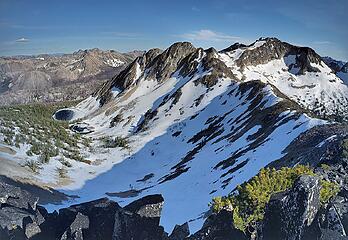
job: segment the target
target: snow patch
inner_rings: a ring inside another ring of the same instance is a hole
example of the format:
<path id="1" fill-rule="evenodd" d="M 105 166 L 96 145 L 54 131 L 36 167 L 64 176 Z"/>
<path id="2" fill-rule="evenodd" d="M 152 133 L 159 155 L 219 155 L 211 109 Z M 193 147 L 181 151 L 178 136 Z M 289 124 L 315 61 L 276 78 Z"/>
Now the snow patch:
<path id="1" fill-rule="evenodd" d="M 119 67 L 124 64 L 124 62 L 118 59 L 114 58 L 115 59 L 109 59 L 104 62 L 106 64 L 110 66 L 115 68 L 118 67 Z"/>

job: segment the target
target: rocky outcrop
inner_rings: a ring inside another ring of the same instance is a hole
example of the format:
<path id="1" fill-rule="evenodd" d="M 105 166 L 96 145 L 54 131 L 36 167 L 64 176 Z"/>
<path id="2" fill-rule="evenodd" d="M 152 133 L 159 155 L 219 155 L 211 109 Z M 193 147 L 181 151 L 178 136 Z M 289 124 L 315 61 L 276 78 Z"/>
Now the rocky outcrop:
<path id="1" fill-rule="evenodd" d="M 189 237 L 188 239 L 193 240 L 222 240 L 226 239 L 237 240 L 248 240 L 244 233 L 234 227 L 233 221 L 231 213 L 225 210 L 221 210 L 218 214 L 214 214 L 208 217 L 203 226 L 201 230 Z"/>
<path id="2" fill-rule="evenodd" d="M 37 207 L 38 198 L 34 197 L 29 193 L 11 185 L 1 182 L 0 183 L 0 239 L 27 239 L 31 237 L 40 232 L 39 224 L 41 224 L 44 220 L 44 219 Z"/>
<path id="3" fill-rule="evenodd" d="M 155 78 L 160 82 L 168 78 L 172 75 L 175 70 L 177 70 L 181 60 L 182 60 L 189 54 L 195 51 L 195 47 L 191 43 L 187 42 L 179 42 L 172 45 L 161 54 L 156 57 L 150 67 L 148 75 L 149 75 L 149 78 Z"/>
<path id="4" fill-rule="evenodd" d="M 60 209 L 59 212 L 48 213 L 44 208 L 36 205 L 38 200 L 25 191 L 5 183 L 0 182 L 0 239 L 4 240 L 11 239 L 17 239 L 21 240 L 28 239 L 44 240 L 57 239 L 65 240 L 102 239 L 111 239 L 115 240 L 132 239 L 167 239 L 168 235 L 159 224 L 161 210 L 163 203 L 163 199 L 161 195 L 153 195 L 145 197 L 134 202 L 123 208 L 115 202 L 105 198 L 72 206 L 68 208 Z M 180 235 L 176 229 L 176 236 Z"/>
<path id="5" fill-rule="evenodd" d="M 232 213 L 226 210 L 210 214 L 199 231 L 190 236 L 188 223 L 175 226 L 171 234 L 166 233 L 159 224 L 164 200 L 161 195 L 150 195 L 139 199 L 124 207 L 120 206 L 115 202 L 106 198 L 70 206 L 71 207 L 61 209 L 57 212 L 49 213 L 42 207 L 36 204 L 38 199 L 26 191 L 14 186 L 0 182 L 0 240 L 12 239 L 25 240 L 90 240 L 94 239 L 113 240 L 133 239 L 150 240 L 215 240 L 219 239 L 254 240 L 271 240 L 275 239 L 290 240 L 317 240 L 347 239 L 346 235 L 348 228 L 348 203 L 346 191 L 341 191 L 337 197 L 327 205 L 321 205 L 319 200 L 320 182 L 318 176 L 305 176 L 298 178 L 290 190 L 273 195 L 265 210 L 264 220 L 256 226 L 256 232 L 249 229 L 244 233 L 234 227 Z"/>
<path id="6" fill-rule="evenodd" d="M 187 42 L 177 42 L 172 45 L 163 52 L 159 49 L 152 49 L 147 52 L 133 61 L 129 66 L 117 75 L 110 81 L 103 85 L 103 87 L 94 94 L 99 97 L 101 105 L 102 105 L 109 101 L 112 97 L 111 90 L 114 87 L 124 90 L 133 86 L 136 84 L 139 77 L 143 76 L 147 80 L 155 80 L 159 82 L 162 82 L 169 78 L 174 72 L 178 70 L 182 60 L 186 58 L 190 54 L 195 51 L 195 47 L 191 43 Z"/>
<path id="7" fill-rule="evenodd" d="M 341 61 L 338 61 L 330 57 L 322 57 L 322 59 L 328 67 L 330 67 L 334 73 L 336 73 L 340 71 L 345 63 Z"/>
<path id="8" fill-rule="evenodd" d="M 235 43 L 229 47 L 222 50 L 220 51 L 223 52 L 230 52 L 240 48 L 244 48 L 248 46 L 247 45 L 239 43 Z"/>
<path id="9" fill-rule="evenodd" d="M 260 64 L 264 64 L 270 62 L 271 60 L 280 59 L 292 55 L 296 56 L 295 59 L 295 63 L 293 63 L 289 66 L 290 70 L 294 68 L 300 69 L 296 74 L 303 74 L 306 72 L 315 72 L 320 71 L 311 65 L 311 63 L 321 64 L 321 58 L 313 49 L 306 47 L 301 47 L 295 46 L 285 42 L 283 42 L 276 38 L 260 38 L 259 40 L 252 44 L 248 46 L 249 48 L 242 53 L 240 57 L 236 61 L 237 65 L 243 69 L 244 68 L 249 65 L 255 66 Z M 234 49 L 241 46 L 233 45 L 229 48 Z"/>
<path id="10" fill-rule="evenodd" d="M 189 226 L 187 222 L 181 225 L 176 225 L 173 230 L 169 237 L 169 240 L 180 240 L 184 239 L 190 235 Z"/>
<path id="11" fill-rule="evenodd" d="M 262 228 L 261 239 L 270 240 L 277 240 L 281 239 L 286 240 L 311 239 L 317 239 L 316 234 L 320 234 L 317 232 L 311 232 L 310 227 L 316 216 L 320 206 L 319 196 L 320 188 L 319 178 L 311 176 L 301 176 L 295 183 L 293 188 L 288 192 L 284 192 L 273 195 L 266 209 Z"/>
<path id="12" fill-rule="evenodd" d="M 263 235 L 272 234 L 278 234 L 278 236 L 270 235 L 276 237 L 288 235 L 291 230 L 291 226 L 296 226 L 296 229 L 303 229 L 302 234 L 298 234 L 296 239 L 319 239 L 323 240 L 334 239 L 348 239 L 347 235 L 348 227 L 348 182 L 347 175 L 348 171 L 347 144 L 347 130 L 346 125 L 340 124 L 318 128 L 314 128 L 299 137 L 290 148 L 297 148 L 297 152 L 303 152 L 301 156 L 292 155 L 292 161 L 283 160 L 282 166 L 297 164 L 310 164 L 315 170 L 316 174 L 322 178 L 339 184 L 341 190 L 338 195 L 325 204 L 321 203 L 315 217 L 304 217 L 305 215 L 298 216 L 299 211 L 297 206 L 313 206 L 313 210 L 317 209 L 318 204 L 316 202 L 317 196 L 309 197 L 309 193 L 305 198 L 298 199 L 291 204 L 287 199 L 291 199 L 291 195 L 297 194 L 295 187 L 290 191 L 273 196 L 268 206 L 263 227 Z M 296 219 L 303 219 L 300 221 L 307 224 L 301 227 Z M 311 192 L 317 192 L 317 186 L 312 186 Z M 279 167 L 280 161 L 272 165 Z M 288 223 L 290 219 L 295 224 L 289 225 Z M 282 230 L 284 223 L 286 228 Z M 273 229 L 280 229 L 278 232 Z M 267 239 L 276 239 L 274 238 L 264 238 Z M 297 187 L 300 184 L 298 180 Z"/>
<path id="13" fill-rule="evenodd" d="M 152 218 L 156 219 L 159 222 L 164 201 L 163 197 L 161 195 L 157 194 L 158 195 L 149 195 L 135 201 L 124 207 L 125 210 L 136 213 L 143 217 Z"/>
<path id="14" fill-rule="evenodd" d="M 348 73 L 348 63 L 347 63 L 341 68 L 341 72 L 346 73 Z"/>
<path id="15" fill-rule="evenodd" d="M 315 168 L 323 164 L 332 165 L 330 166 L 337 165 L 337 169 L 346 166 L 345 160 L 342 156 L 343 149 L 342 146 L 342 141 L 348 138 L 348 124 L 331 124 L 329 125 L 323 125 L 315 127 L 298 136 L 294 141 L 290 143 L 284 151 L 285 156 L 276 161 L 270 163 L 268 167 L 273 167 L 277 169 L 285 166 L 288 167 L 292 167 L 298 164 L 305 165 L 309 165 Z"/>

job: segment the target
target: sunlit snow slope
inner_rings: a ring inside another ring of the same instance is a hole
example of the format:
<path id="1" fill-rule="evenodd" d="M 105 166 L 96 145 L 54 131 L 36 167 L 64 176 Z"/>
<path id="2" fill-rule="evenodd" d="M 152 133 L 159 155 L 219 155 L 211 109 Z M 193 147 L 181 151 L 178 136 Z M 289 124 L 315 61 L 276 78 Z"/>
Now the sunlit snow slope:
<path id="1" fill-rule="evenodd" d="M 107 83 L 91 97 L 76 106 L 76 118 L 83 118 L 83 122 L 93 128 L 94 132 L 88 135 L 96 139 L 103 136 L 118 136 L 127 137 L 130 142 L 130 149 L 117 148 L 100 150 L 98 139 L 93 144 L 95 151 L 85 152 L 86 158 L 93 162 L 85 167 L 70 170 L 69 175 L 74 183 L 67 187 L 66 193 L 80 195 L 79 202 L 98 198 L 106 195 L 121 203 L 125 204 L 137 197 L 154 193 L 162 193 L 165 201 L 161 222 L 168 231 L 176 225 L 194 219 L 190 224 L 193 231 L 202 224 L 204 214 L 212 197 L 219 195 L 226 195 L 269 163 L 280 158 L 285 154 L 283 150 L 301 133 L 316 125 L 325 124 L 325 120 L 319 120 L 308 109 L 324 115 L 337 114 L 344 116 L 347 112 L 347 88 L 335 75 L 330 73 L 327 66 L 322 62 L 316 62 L 314 50 L 302 49 L 280 42 L 275 39 L 263 39 L 249 46 L 233 45 L 228 49 L 218 52 L 214 49 L 203 50 L 188 43 L 176 43 L 163 52 L 157 49 L 153 49 L 137 59 L 126 69 Z M 96 177 L 86 172 L 103 173 Z M 272 47 L 264 48 L 271 43 Z"/>

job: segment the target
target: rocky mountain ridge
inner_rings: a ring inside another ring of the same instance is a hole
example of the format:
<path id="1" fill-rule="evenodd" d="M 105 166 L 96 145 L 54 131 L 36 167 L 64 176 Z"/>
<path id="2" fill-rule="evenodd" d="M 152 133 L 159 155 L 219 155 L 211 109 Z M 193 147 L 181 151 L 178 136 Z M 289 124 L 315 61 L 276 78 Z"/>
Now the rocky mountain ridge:
<path id="1" fill-rule="evenodd" d="M 92 49 L 88 50 L 80 50 L 71 54 L 53 55 L 46 54 L 34 56 L 28 56 L 0 57 L 0 101 L 2 105 L 6 104 L 40 102 L 54 102 L 75 99 L 82 99 L 92 93 L 91 89 L 97 88 L 100 84 L 113 76 L 119 72 L 136 57 L 143 53 L 139 51 L 127 53 L 120 53 L 112 50 L 108 51 L 104 51 L 99 49 Z M 70 89 L 76 89 L 76 94 L 68 90 Z"/>
<path id="2" fill-rule="evenodd" d="M 324 57 L 322 57 L 322 59 L 325 63 L 327 65 L 336 73 L 340 71 L 343 67 L 343 66 L 348 63 L 342 61 L 336 60 L 328 56 Z"/>
<path id="3" fill-rule="evenodd" d="M 347 86 L 342 86 L 342 80 L 337 77 L 332 73 L 330 68 L 323 62 L 321 57 L 312 49 L 307 47 L 298 47 L 279 40 L 275 38 L 262 38 L 248 46 L 241 44 L 235 44 L 230 47 L 219 52 L 212 48 L 205 50 L 199 48 L 195 48 L 189 43 L 176 43 L 169 48 L 163 53 L 157 50 L 149 51 L 153 58 L 144 57 L 140 57 L 132 63 L 128 69 L 124 72 L 127 76 L 121 74 L 115 77 L 99 90 L 99 96 L 102 104 L 106 99 L 111 97 L 111 89 L 114 87 L 123 90 L 136 84 L 135 80 L 157 79 L 160 83 L 164 79 L 168 79 L 173 72 L 178 71 L 178 75 L 187 76 L 191 74 L 190 69 L 195 69 L 198 65 L 198 59 L 202 61 L 203 70 L 212 71 L 203 81 L 207 81 L 208 86 L 213 84 L 206 78 L 215 79 L 222 76 L 230 77 L 242 82 L 258 79 L 275 87 L 282 93 L 305 108 L 323 116 L 347 116 L 348 110 L 346 106 L 348 102 L 347 93 Z"/>
<path id="4" fill-rule="evenodd" d="M 336 75 L 344 81 L 347 86 L 348 84 L 348 62 L 338 61 L 329 57 L 322 57 L 323 61 L 329 66 Z"/>

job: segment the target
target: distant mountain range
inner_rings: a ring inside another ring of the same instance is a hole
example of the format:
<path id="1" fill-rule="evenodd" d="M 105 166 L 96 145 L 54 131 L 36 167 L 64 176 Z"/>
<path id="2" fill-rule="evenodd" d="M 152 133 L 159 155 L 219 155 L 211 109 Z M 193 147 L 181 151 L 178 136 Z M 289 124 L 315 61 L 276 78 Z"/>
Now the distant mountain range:
<path id="1" fill-rule="evenodd" d="M 323 61 L 331 68 L 336 75 L 344 81 L 347 86 L 348 84 L 348 62 L 339 61 L 335 60 L 330 57 L 322 57 Z"/>
<path id="2" fill-rule="evenodd" d="M 117 74 L 128 64 L 144 52 L 139 51 L 135 51 L 127 53 L 120 53 L 112 50 L 108 51 L 104 51 L 99 49 L 91 49 L 89 50 L 80 50 L 71 54 L 45 54 L 34 56 L 26 56 L 4 57 L 0 57 L 0 104 L 26 103 L 37 102 L 54 102 L 77 99 L 82 99 L 92 93 L 91 91 L 96 88 L 103 82 Z"/>

